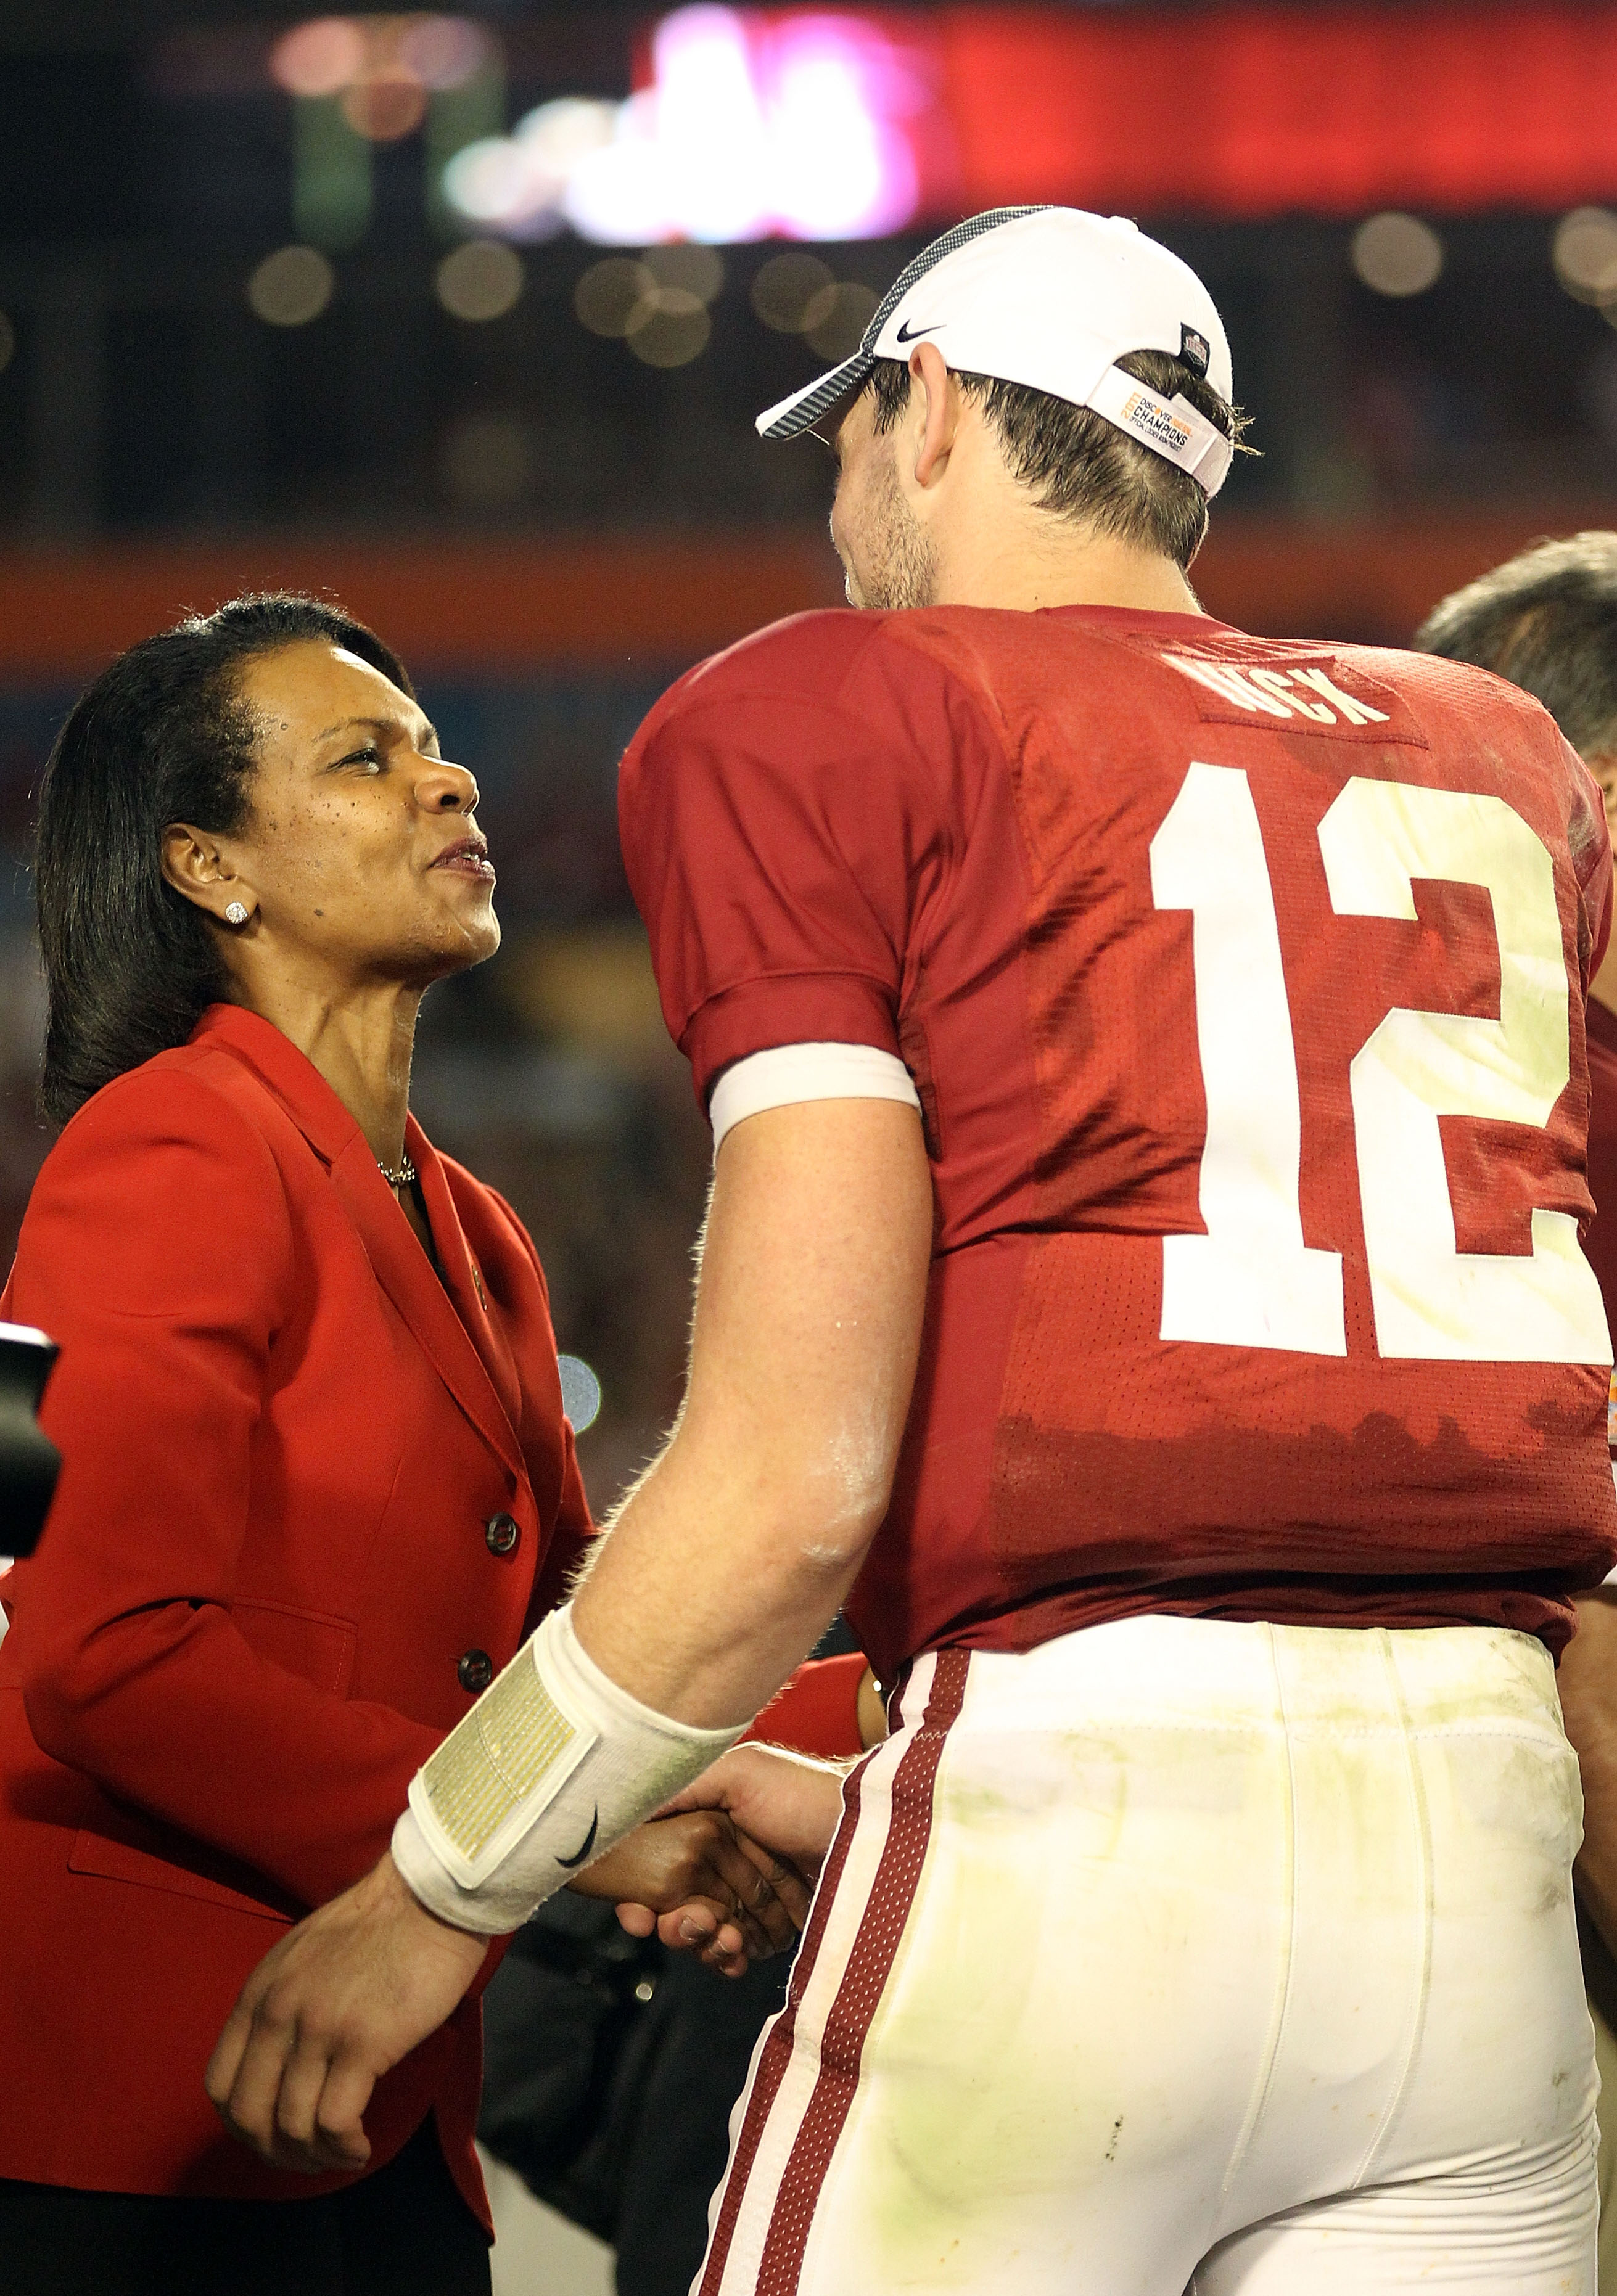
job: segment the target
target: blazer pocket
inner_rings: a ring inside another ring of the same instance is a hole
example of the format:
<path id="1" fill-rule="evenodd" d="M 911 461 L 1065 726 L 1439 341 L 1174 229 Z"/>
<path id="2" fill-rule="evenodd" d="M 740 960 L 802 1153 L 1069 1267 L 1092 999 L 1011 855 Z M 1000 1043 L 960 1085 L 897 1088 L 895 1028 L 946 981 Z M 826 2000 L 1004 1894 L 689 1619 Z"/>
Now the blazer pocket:
<path id="1" fill-rule="evenodd" d="M 180 1864 L 160 1849 L 143 1847 L 135 1835 L 148 1833 L 155 1843 L 164 1837 L 136 1817 L 110 1813 L 111 1822 L 120 1829 L 119 1834 L 83 1827 L 76 1833 L 67 1862 L 70 1872 L 154 1889 L 287 1926 L 299 1917 L 289 1900 L 282 1905 L 238 1884 L 233 1875 L 272 1893 L 275 1886 L 224 1856 L 215 1856 L 200 1844 L 183 1843 L 185 1854 L 199 1862 Z"/>
<path id="2" fill-rule="evenodd" d="M 346 1696 L 352 1676 L 357 1633 L 352 1620 L 272 1603 L 237 1599 L 232 1603 L 232 1617 L 244 1641 L 261 1658 L 335 1696 Z"/>

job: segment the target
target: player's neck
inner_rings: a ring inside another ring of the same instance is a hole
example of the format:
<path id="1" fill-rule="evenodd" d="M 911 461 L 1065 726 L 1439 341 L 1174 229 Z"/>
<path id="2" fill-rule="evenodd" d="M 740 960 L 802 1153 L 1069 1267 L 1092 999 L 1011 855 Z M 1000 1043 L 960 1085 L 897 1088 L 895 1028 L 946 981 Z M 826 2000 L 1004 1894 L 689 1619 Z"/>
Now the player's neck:
<path id="1" fill-rule="evenodd" d="M 1170 557 L 1137 549 L 1117 539 L 1040 517 L 981 527 L 940 555 L 933 603 L 1027 611 L 1064 606 L 1094 605 L 1131 608 L 1144 611 L 1200 615 L 1203 611 L 1182 570 Z"/>

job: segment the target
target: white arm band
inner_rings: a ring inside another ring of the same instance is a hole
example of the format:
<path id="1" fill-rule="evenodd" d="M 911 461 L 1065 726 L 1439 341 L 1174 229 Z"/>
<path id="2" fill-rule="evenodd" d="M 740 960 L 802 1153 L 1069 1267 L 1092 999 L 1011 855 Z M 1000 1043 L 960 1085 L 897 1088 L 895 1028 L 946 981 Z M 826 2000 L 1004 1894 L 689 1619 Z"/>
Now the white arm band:
<path id="1" fill-rule="evenodd" d="M 890 1100 L 922 1108 L 915 1087 L 903 1062 L 891 1054 L 864 1043 L 808 1042 L 766 1049 L 738 1061 L 724 1070 L 712 1090 L 709 1105 L 716 1152 L 726 1133 L 741 1120 L 772 1108 L 825 1099 L 855 1098 Z"/>
<path id="2" fill-rule="evenodd" d="M 394 1861 L 412 1891 L 430 1910 L 459 1928 L 492 1936 L 516 1930 L 543 1901 L 701 1773 L 739 1738 L 747 1726 L 701 1730 L 653 1711 L 613 1683 L 587 1654 L 573 1630 L 570 1603 L 552 1613 L 416 1775 L 391 1839 Z"/>

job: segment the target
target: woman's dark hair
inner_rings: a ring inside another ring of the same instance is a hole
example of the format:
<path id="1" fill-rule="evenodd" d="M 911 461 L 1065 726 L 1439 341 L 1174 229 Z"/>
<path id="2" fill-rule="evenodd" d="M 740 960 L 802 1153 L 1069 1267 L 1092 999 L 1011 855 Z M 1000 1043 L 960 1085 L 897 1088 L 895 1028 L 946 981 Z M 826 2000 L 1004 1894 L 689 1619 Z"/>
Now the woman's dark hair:
<path id="1" fill-rule="evenodd" d="M 135 645 L 118 657 L 78 701 L 53 745 L 42 781 L 36 849 L 37 913 L 49 1009 L 40 1101 L 49 1117 L 64 1123 L 99 1087 L 163 1050 L 186 1041 L 206 1007 L 227 993 L 217 937 L 201 911 L 166 881 L 160 865 L 164 832 L 176 821 L 222 835 L 241 830 L 250 815 L 257 727 L 239 693 L 246 663 L 300 641 L 323 641 L 349 650 L 415 698 L 403 664 L 374 635 L 335 606 L 297 594 L 244 595 Z"/>

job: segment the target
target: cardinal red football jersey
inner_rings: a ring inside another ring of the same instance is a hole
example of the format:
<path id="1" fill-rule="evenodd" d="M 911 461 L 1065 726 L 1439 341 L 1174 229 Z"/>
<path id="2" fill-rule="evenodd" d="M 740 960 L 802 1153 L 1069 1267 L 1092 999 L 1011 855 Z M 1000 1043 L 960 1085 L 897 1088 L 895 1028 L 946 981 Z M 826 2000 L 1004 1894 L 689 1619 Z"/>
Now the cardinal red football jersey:
<path id="1" fill-rule="evenodd" d="M 1572 1590 L 1607 1570 L 1617 1522 L 1605 1439 L 1610 1347 L 1598 1288 L 1580 1250 L 1588 1097 L 1582 991 L 1609 923 L 1611 849 L 1594 786 L 1546 713 L 1498 679 L 1431 657 L 1252 638 L 1202 618 L 1085 607 L 1030 613 L 954 608 L 891 615 L 830 611 L 778 626 L 690 673 L 653 709 L 624 761 L 620 825 L 668 1020 L 704 1099 L 723 1067 L 761 1048 L 817 1039 L 863 1042 L 901 1055 L 918 1086 L 935 1187 L 936 1234 L 923 1355 L 891 1507 L 848 1610 L 881 1674 L 940 1644 L 1022 1649 L 1075 1627 L 1145 1610 L 1317 1623 L 1506 1623 L 1561 1642 Z"/>

